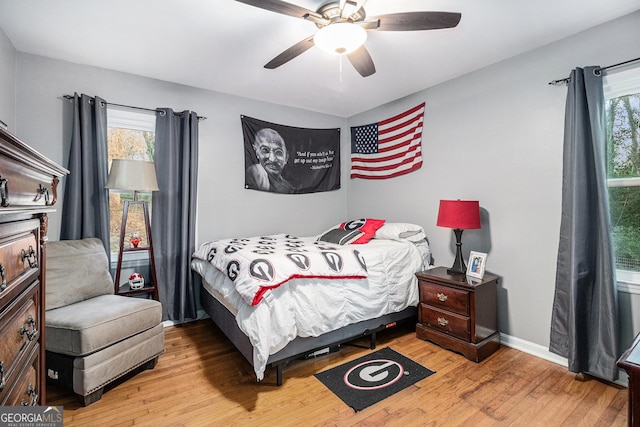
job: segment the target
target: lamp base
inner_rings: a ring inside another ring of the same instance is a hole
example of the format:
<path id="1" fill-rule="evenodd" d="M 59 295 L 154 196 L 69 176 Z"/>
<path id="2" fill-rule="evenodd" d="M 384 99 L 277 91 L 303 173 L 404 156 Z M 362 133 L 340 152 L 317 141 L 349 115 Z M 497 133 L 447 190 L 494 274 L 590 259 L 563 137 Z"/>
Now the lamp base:
<path id="1" fill-rule="evenodd" d="M 451 268 L 447 269 L 448 274 L 458 275 L 462 275 L 466 274 L 466 265 L 463 259 L 462 255 L 461 246 L 462 246 L 461 239 L 463 229 L 453 229 L 456 237 L 456 257 L 453 264 Z"/>
<path id="2" fill-rule="evenodd" d="M 464 270 L 456 269 L 452 267 L 447 269 L 447 273 L 451 275 L 466 275 L 466 266 Z"/>

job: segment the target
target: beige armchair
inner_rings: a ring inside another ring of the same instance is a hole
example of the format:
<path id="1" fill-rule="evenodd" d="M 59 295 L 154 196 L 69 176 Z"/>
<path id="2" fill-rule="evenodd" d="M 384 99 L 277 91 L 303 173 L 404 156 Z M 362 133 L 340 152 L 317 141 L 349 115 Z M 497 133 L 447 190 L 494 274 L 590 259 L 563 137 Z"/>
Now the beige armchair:
<path id="1" fill-rule="evenodd" d="M 161 304 L 154 300 L 114 295 L 114 286 L 109 269 L 109 263 L 101 239 L 92 238 L 88 239 L 51 242 L 47 243 L 46 270 L 46 295 L 45 336 L 47 381 L 62 384 L 79 396 L 85 406 L 101 399 L 106 385 L 130 372 L 154 367 L 160 354 L 164 351 L 164 336 Z"/>

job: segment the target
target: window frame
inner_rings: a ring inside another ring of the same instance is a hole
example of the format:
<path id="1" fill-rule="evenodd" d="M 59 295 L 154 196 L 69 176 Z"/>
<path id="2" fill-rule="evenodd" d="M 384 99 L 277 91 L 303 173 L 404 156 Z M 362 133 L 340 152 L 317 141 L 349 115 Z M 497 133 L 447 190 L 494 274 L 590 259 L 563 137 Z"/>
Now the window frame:
<path id="1" fill-rule="evenodd" d="M 155 126 L 156 120 L 155 113 L 148 111 L 140 111 L 129 108 L 109 105 L 107 107 L 107 127 L 122 128 L 136 130 L 155 132 Z"/>
<path id="2" fill-rule="evenodd" d="M 156 117 L 153 111 L 140 110 L 131 108 L 108 104 L 107 109 L 107 128 L 121 128 L 139 131 L 146 131 L 155 133 Z M 130 252 L 123 261 L 123 268 L 131 268 L 140 265 L 140 263 L 148 259 L 148 255 L 142 252 Z M 110 262 L 113 268 L 118 260 L 119 252 L 110 252 Z M 116 190 L 108 190 L 111 192 Z"/>
<path id="3" fill-rule="evenodd" d="M 623 96 L 636 94 L 640 93 L 640 65 L 634 64 L 616 70 L 607 72 L 603 78 L 603 86 L 605 101 Z M 617 289 L 621 291 L 632 294 L 640 294 L 640 271 L 625 270 L 616 268 Z M 639 177 L 623 178 L 607 178 L 607 187 L 640 187 L 640 175 Z"/>

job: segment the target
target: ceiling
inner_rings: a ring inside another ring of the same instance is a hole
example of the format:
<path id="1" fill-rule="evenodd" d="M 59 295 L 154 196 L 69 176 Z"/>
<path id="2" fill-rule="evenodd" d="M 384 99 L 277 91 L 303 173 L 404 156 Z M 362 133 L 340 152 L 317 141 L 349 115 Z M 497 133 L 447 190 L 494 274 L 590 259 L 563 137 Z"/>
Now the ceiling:
<path id="1" fill-rule="evenodd" d="M 459 25 L 452 29 L 407 32 L 369 31 L 366 45 L 378 72 L 364 79 L 345 58 L 340 69 L 340 56 L 327 54 L 314 47 L 291 61 L 271 71 L 262 66 L 288 47 L 314 34 L 317 28 L 312 22 L 227 0 L 0 0 L 0 26 L 18 51 L 105 68 L 279 104 L 347 117 L 576 33 L 640 9 L 639 0 L 448 0 L 367 0 L 364 5 L 368 16 L 411 11 L 436 11 L 461 12 L 462 18 Z M 327 1 L 319 0 L 288 0 L 299 6 L 314 10 Z"/>

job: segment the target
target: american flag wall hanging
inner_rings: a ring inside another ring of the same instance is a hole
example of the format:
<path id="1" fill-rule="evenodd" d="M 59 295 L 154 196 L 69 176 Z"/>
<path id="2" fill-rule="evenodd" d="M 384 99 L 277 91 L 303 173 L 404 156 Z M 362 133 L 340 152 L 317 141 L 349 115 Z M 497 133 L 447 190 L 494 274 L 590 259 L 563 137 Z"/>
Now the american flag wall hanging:
<path id="1" fill-rule="evenodd" d="M 351 128 L 351 178 L 376 179 L 384 179 L 406 174 L 422 167 L 422 158 L 421 145 L 425 102 L 413 108 L 395 116 L 380 122 Z"/>

